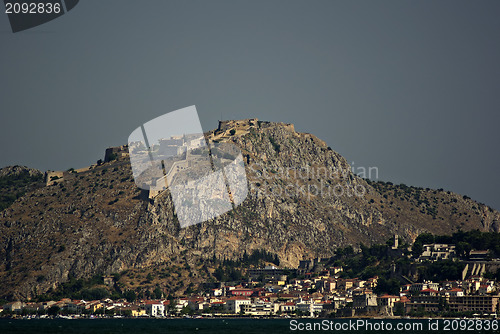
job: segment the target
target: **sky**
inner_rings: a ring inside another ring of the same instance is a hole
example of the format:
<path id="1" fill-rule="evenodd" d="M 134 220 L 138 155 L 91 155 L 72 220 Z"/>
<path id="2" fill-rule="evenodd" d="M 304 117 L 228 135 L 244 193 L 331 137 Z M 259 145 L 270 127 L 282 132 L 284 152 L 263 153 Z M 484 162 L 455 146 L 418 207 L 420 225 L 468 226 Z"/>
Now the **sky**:
<path id="1" fill-rule="evenodd" d="M 500 1 L 328 1 L 256 0 L 248 1 L 82 0 L 70 12 L 50 22 L 22 32 L 12 33 L 7 16 L 0 13 L 0 140 L 1 146 L 0 166 L 23 165 L 42 170 L 63 170 L 87 166 L 102 158 L 107 147 L 125 144 L 131 132 L 143 123 L 180 108 L 196 105 L 204 131 L 216 128 L 219 119 L 257 118 L 294 124 L 297 131 L 315 134 L 356 167 L 378 167 L 378 179 L 416 186 L 447 189 L 467 196 L 500 210 L 499 142 L 500 100 Z"/>

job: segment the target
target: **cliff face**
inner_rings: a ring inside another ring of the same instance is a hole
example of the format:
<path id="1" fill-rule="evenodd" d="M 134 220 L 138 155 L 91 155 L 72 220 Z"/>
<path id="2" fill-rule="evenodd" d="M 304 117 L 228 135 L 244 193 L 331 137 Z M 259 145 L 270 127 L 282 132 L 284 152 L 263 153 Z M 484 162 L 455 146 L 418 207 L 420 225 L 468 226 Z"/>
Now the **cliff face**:
<path id="1" fill-rule="evenodd" d="M 465 230 L 500 231 L 500 213 L 463 196 L 441 190 L 424 189 L 367 181 L 353 174 L 346 160 L 313 135 L 294 132 L 293 125 L 245 120 L 225 122 L 206 135 L 210 141 L 235 143 L 243 153 L 249 186 L 248 196 L 238 208 L 215 219 L 183 229 L 179 227 L 168 189 L 152 199 L 134 185 L 128 158 L 123 156 L 85 171 L 65 173 L 63 181 L 29 191 L 0 213 L 0 296 L 11 298 L 27 298 L 55 287 L 69 277 L 89 277 L 97 273 L 108 274 L 132 268 L 147 268 L 162 264 L 173 265 L 184 264 L 191 267 L 194 274 L 182 279 L 201 282 L 197 269 L 205 259 L 214 257 L 234 259 L 255 249 L 264 249 L 278 255 L 283 266 L 296 266 L 300 259 L 331 256 L 337 247 L 352 244 L 384 242 L 396 233 L 408 242 L 424 231 L 447 235 L 459 229 Z"/>

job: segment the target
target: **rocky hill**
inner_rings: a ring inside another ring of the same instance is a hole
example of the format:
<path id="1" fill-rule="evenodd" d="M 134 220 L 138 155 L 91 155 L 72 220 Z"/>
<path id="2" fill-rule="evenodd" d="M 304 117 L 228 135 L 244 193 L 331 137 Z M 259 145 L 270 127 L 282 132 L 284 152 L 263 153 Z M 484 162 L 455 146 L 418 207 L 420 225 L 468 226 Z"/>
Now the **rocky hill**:
<path id="1" fill-rule="evenodd" d="M 396 233 L 409 243 L 420 233 L 426 231 L 436 234 L 448 234 L 460 230 L 500 231 L 500 213 L 467 197 L 442 190 L 425 189 L 365 180 L 353 174 L 346 160 L 313 135 L 296 132 L 291 124 L 262 122 L 254 120 L 220 122 L 218 129 L 206 134 L 210 142 L 234 142 L 243 153 L 249 186 L 248 197 L 236 209 L 204 223 L 180 229 L 168 190 L 152 198 L 134 184 L 127 152 L 113 154 L 113 159 L 83 170 L 65 172 L 48 186 L 40 186 L 39 174 L 19 197 L 0 212 L 0 297 L 10 299 L 27 299 L 53 289 L 70 278 L 89 278 L 97 274 L 121 273 L 117 284 L 124 290 L 157 285 L 170 292 L 181 293 L 189 287 L 213 279 L 213 268 L 207 265 L 208 258 L 236 259 L 259 248 L 278 256 L 282 266 L 296 267 L 300 259 L 331 256 L 339 246 L 384 242 Z M 2 193 L 12 192 L 11 188 L 2 186 Z M 0 174 L 10 175 L 3 169 Z"/>

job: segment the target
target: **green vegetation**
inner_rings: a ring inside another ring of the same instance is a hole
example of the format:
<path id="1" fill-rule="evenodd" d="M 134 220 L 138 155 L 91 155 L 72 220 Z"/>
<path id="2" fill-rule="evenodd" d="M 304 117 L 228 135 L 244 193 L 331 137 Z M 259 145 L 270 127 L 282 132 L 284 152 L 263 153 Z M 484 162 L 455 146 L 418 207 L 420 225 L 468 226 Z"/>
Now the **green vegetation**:
<path id="1" fill-rule="evenodd" d="M 435 282 L 447 280 L 459 280 L 465 267 L 463 262 L 450 260 L 431 262 L 414 263 L 407 257 L 410 255 L 405 246 L 394 253 L 391 247 L 392 238 L 384 245 L 374 245 L 370 247 L 360 244 L 360 252 L 355 252 L 352 246 L 337 249 L 335 256 L 329 260 L 326 266 L 341 266 L 345 269 L 340 275 L 345 278 L 356 278 L 367 279 L 378 275 L 379 281 L 375 293 L 380 294 L 398 294 L 400 285 L 404 281 L 398 273 L 407 273 L 412 268 L 416 268 L 419 281 L 429 280 Z M 496 249 L 500 246 L 499 233 L 482 233 L 478 231 L 458 232 L 450 236 L 434 236 L 430 234 L 423 234 L 418 237 L 413 249 L 418 248 L 421 254 L 422 245 L 433 242 L 461 244 L 462 249 Z M 500 277 L 500 270 L 496 273 L 487 273 L 492 278 Z M 397 255 L 402 252 L 404 256 Z"/>
<path id="2" fill-rule="evenodd" d="M 108 286 L 104 284 L 103 276 L 99 274 L 89 279 L 80 279 L 70 276 L 66 282 L 62 283 L 55 289 L 49 289 L 45 294 L 36 296 L 37 301 L 57 300 L 63 298 L 94 300 L 106 298 L 116 299 L 125 298 L 130 301 L 146 298 L 160 298 L 173 291 L 183 291 L 187 295 L 200 292 L 199 288 L 194 282 L 183 282 L 182 277 L 187 273 L 193 278 L 193 269 L 198 265 L 186 263 L 182 266 L 171 264 L 164 268 L 151 271 L 142 270 L 138 272 L 128 271 L 113 274 L 115 284 Z M 214 258 L 204 263 L 199 275 L 212 280 L 225 281 L 240 281 L 245 278 L 244 273 L 248 265 L 261 266 L 264 262 L 279 265 L 279 260 L 276 254 L 262 250 L 255 250 L 249 255 L 245 252 L 240 259 L 235 260 L 221 259 Z M 41 282 L 46 280 L 46 276 L 39 275 L 36 281 Z M 208 267 L 215 268 L 215 272 L 211 275 Z M 66 246 L 60 245 L 58 251 L 64 251 Z M 165 287 L 166 279 L 170 282 Z M 185 258 L 186 254 L 180 254 Z"/>
<path id="3" fill-rule="evenodd" d="M 361 244 L 360 247 L 361 251 L 357 253 L 354 250 L 352 246 L 337 249 L 335 256 L 331 258 L 327 265 L 340 266 L 344 267 L 345 270 L 341 273 L 341 276 L 347 278 L 356 278 L 367 279 L 376 276 L 390 278 L 389 273 L 391 272 L 390 268 L 392 263 L 400 264 L 400 266 L 405 265 L 409 261 L 403 257 L 396 256 L 391 253 L 391 246 L 388 245 L 393 241 L 390 238 L 385 245 L 374 245 L 370 247 Z M 408 252 L 404 249 L 401 249 L 402 252 Z"/>
<path id="4" fill-rule="evenodd" d="M 439 243 L 452 244 L 456 245 L 456 250 L 459 257 L 463 259 L 468 259 L 470 250 L 490 250 L 491 256 L 498 258 L 500 257 L 500 233 L 490 232 L 482 232 L 478 230 L 467 231 L 467 232 L 462 231 L 454 232 L 451 236 L 445 235 L 434 236 L 434 235 L 427 233 L 422 234 L 417 237 L 413 246 L 412 251 L 413 256 L 418 258 L 422 253 L 424 244 Z"/>
<path id="5" fill-rule="evenodd" d="M 46 301 L 55 299 L 57 300 L 63 298 L 93 300 L 100 299 L 118 295 L 119 294 L 114 294 L 110 291 L 102 286 L 104 283 L 101 275 L 96 275 L 89 280 L 77 279 L 71 275 L 68 280 L 69 281 L 63 283 L 55 290 L 51 289 L 45 294 L 37 297 L 38 301 Z"/>
<path id="6" fill-rule="evenodd" d="M 120 199 L 116 198 L 115 199 L 108 202 L 108 205 L 112 205 L 117 202 L 118 202 L 118 200 Z"/>
<path id="7" fill-rule="evenodd" d="M 242 273 L 241 268 L 247 268 L 252 265 L 254 266 L 258 266 L 262 264 L 262 262 L 270 262 L 278 266 L 279 266 L 279 259 L 277 255 L 267 251 L 258 249 L 259 250 L 254 250 L 249 256 L 245 251 L 243 255 L 240 259 L 236 260 L 229 260 L 225 259 L 221 261 L 215 258 L 212 259 L 212 263 L 217 266 L 217 267 L 213 275 L 219 281 L 239 281 L 244 277 Z"/>
<path id="8" fill-rule="evenodd" d="M 274 149 L 277 153 L 279 153 L 281 149 L 281 146 L 277 143 L 276 142 L 273 137 L 269 136 L 269 139 Z"/>
<path id="9" fill-rule="evenodd" d="M 387 279 L 383 277 L 381 277 L 378 281 L 377 285 L 374 290 L 375 293 L 380 295 L 382 294 L 399 295 L 401 283 L 396 279 L 392 278 L 391 279 Z"/>
<path id="10" fill-rule="evenodd" d="M 12 203 L 22 196 L 27 192 L 33 190 L 42 185 L 43 180 L 43 176 L 42 174 L 31 176 L 28 170 L 22 170 L 19 174 L 15 175 L 11 175 L 0 177 L 0 211 L 5 209 L 9 207 Z"/>
<path id="11" fill-rule="evenodd" d="M 417 266 L 418 273 L 421 280 L 428 280 L 436 282 L 447 280 L 460 280 L 463 269 L 465 268 L 465 264 L 461 262 L 456 262 L 449 260 L 443 261 L 430 262 Z"/>
<path id="12" fill-rule="evenodd" d="M 376 189 L 378 193 L 382 195 L 386 200 L 391 194 L 394 198 L 411 203 L 418 207 L 420 212 L 424 214 L 430 215 L 433 219 L 437 219 L 439 213 L 437 205 L 438 201 L 435 195 L 436 195 L 445 191 L 443 189 L 439 189 L 432 192 L 431 196 L 429 196 L 429 188 L 426 189 L 419 187 L 408 186 L 404 184 L 395 185 L 391 182 L 377 181 L 373 181 L 369 179 L 365 179 L 366 182 Z"/>

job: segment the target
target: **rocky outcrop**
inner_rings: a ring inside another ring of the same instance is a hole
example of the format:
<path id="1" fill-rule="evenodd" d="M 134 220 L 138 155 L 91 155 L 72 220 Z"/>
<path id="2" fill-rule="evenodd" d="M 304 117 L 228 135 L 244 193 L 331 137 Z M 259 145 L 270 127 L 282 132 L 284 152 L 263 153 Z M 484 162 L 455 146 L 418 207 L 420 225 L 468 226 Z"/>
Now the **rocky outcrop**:
<path id="1" fill-rule="evenodd" d="M 26 174 L 32 177 L 35 177 L 42 176 L 42 172 L 38 170 L 31 168 L 15 165 L 17 166 L 10 166 L 3 168 L 0 169 L 0 178 L 18 176 L 24 174 Z"/>

